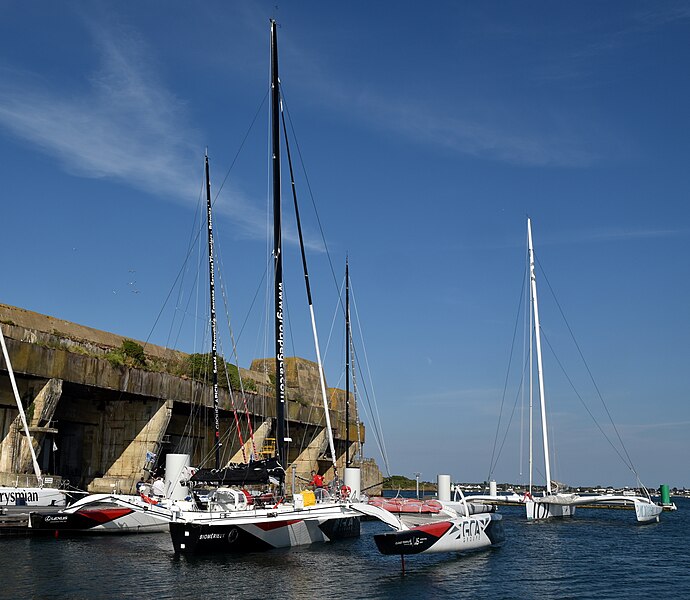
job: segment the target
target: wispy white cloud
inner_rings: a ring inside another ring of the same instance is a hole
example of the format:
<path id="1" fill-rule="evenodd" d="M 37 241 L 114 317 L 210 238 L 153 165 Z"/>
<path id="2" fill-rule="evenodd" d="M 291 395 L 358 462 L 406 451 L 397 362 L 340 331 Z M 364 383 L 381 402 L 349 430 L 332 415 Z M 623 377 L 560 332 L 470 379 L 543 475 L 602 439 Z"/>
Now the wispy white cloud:
<path id="1" fill-rule="evenodd" d="M 571 231 L 564 230 L 539 232 L 539 247 L 552 246 L 575 245 L 616 242 L 624 243 L 628 241 L 662 239 L 686 236 L 690 235 L 690 229 L 639 229 L 612 228 L 606 229 Z M 453 247 L 455 251 L 466 248 L 472 248 L 476 250 L 522 248 L 526 243 L 525 239 L 511 235 L 510 238 L 504 238 L 495 241 L 489 240 L 482 242 L 455 242 Z M 454 296 L 453 301 L 457 300 Z"/>
<path id="2" fill-rule="evenodd" d="M 535 130 L 523 132 L 487 122 L 472 121 L 450 116 L 428 112 L 421 109 L 413 110 L 408 107 L 397 111 L 387 111 L 389 125 L 409 137 L 422 142 L 444 147 L 463 154 L 529 166 L 559 166 L 580 167 L 589 165 L 600 157 L 596 153 L 588 149 L 581 139 L 571 135 L 541 133 Z"/>
<path id="3" fill-rule="evenodd" d="M 457 407 L 458 411 L 477 410 L 493 415 L 497 413 L 501 395 L 501 391 L 496 388 L 477 388 L 475 389 L 458 389 L 430 390 L 422 394 L 418 394 L 407 398 L 406 402 L 417 406 L 434 407 Z"/>
<path id="4" fill-rule="evenodd" d="M 546 233 L 540 241 L 540 246 L 605 242 L 621 242 L 645 239 L 658 239 L 685 236 L 690 234 L 690 230 L 686 229 L 643 229 L 621 228 L 610 228 L 608 229 L 602 229 L 562 232 L 555 234 Z"/>
<path id="5" fill-rule="evenodd" d="M 232 221 L 233 229 L 231 233 L 232 237 L 256 240 L 264 240 L 272 235 L 271 231 L 272 223 L 267 221 L 269 212 L 265 204 L 261 205 L 249 194 L 243 191 L 239 185 L 230 184 L 225 186 L 214 205 L 214 212 L 227 217 Z M 311 252 L 321 253 L 325 251 L 322 240 L 314 231 L 303 231 L 305 247 Z M 284 242 L 291 244 L 299 244 L 297 229 L 289 221 L 283 220 L 282 237 Z"/>
<path id="6" fill-rule="evenodd" d="M 81 89 L 62 89 L 33 74 L 7 70 L 0 79 L 0 126 L 21 140 L 56 158 L 66 171 L 80 177 L 109 179 L 179 203 L 198 202 L 203 174 L 201 153 L 203 148 L 198 131 L 188 123 L 185 102 L 169 91 L 158 75 L 152 54 L 135 33 L 122 29 L 110 29 L 92 21 L 85 23 L 100 61 L 98 70 L 87 79 Z M 240 184 L 234 182 L 226 185 L 216 204 L 216 211 L 232 220 L 234 226 L 232 234 L 250 239 L 265 239 L 267 234 L 266 213 L 263 203 L 242 190 Z M 323 251 L 323 245 L 317 237 L 308 235 L 307 246 L 314 251 Z M 295 243 L 298 235 L 287 225 L 283 237 L 287 243 Z"/>
<path id="7" fill-rule="evenodd" d="M 632 61 L 620 61 L 616 63 L 617 76 L 613 74 L 614 69 L 607 69 L 604 76 L 594 74 L 600 71 L 602 59 L 613 57 L 630 47 L 647 43 L 646 34 L 655 33 L 665 27 L 690 20 L 690 6 L 681 0 L 677 1 L 652 3 L 640 9 L 629 10 L 624 5 L 622 13 L 612 13 L 608 19 L 593 21 L 588 32 L 570 32 L 574 39 L 586 40 L 573 43 L 570 50 L 565 54 L 546 55 L 543 62 L 532 72 L 532 78 L 537 81 L 554 82 L 568 82 L 570 87 L 587 88 L 609 85 L 618 76 L 635 76 L 634 69 L 638 66 Z"/>
<path id="8" fill-rule="evenodd" d="M 179 200 L 196 199 L 198 174 L 193 171 L 198 162 L 199 145 L 192 143 L 197 134 L 185 123 L 184 104 L 159 83 L 147 60 L 146 48 L 133 36 L 122 31 L 117 34 L 91 25 L 92 39 L 101 60 L 100 68 L 87 83 L 83 91 L 56 88 L 27 74 L 11 73 L 0 82 L 0 125 L 19 138 L 40 148 L 60 161 L 67 171 L 83 177 L 110 178 L 149 192 Z"/>
<path id="9" fill-rule="evenodd" d="M 492 109 L 487 102 L 483 103 L 482 114 L 471 114 L 456 103 L 452 102 L 452 109 L 448 109 L 448 104 L 433 97 L 392 98 L 385 91 L 367 90 L 352 92 L 353 87 L 334 81 L 329 70 L 307 59 L 302 63 L 310 75 L 302 82 L 313 89 L 312 97 L 321 98 L 320 104 L 336 108 L 351 118 L 358 119 L 372 129 L 383 131 L 404 138 L 417 144 L 440 148 L 446 152 L 526 166 L 551 166 L 584 167 L 600 161 L 602 152 L 608 152 L 609 142 L 603 144 L 602 135 L 594 135 L 592 128 L 573 115 L 561 114 L 545 114 L 529 117 L 517 107 L 507 109 L 503 104 Z"/>
<path id="10" fill-rule="evenodd" d="M 634 435 L 649 431 L 671 431 L 680 429 L 685 430 L 690 426 L 690 421 L 677 421 L 673 422 L 649 423 L 636 424 L 632 424 L 620 427 L 618 428 L 626 431 L 626 436 L 634 437 Z"/>
<path id="11" fill-rule="evenodd" d="M 672 2 L 669 4 L 655 3 L 635 12 L 633 16 L 636 21 L 642 26 L 649 28 L 655 28 L 677 22 L 690 20 L 690 7 L 686 2 L 681 0 L 680 2 Z"/>
<path id="12" fill-rule="evenodd" d="M 674 237 L 690 234 L 690 230 L 643 229 L 637 230 L 627 229 L 618 229 L 620 230 L 597 231 L 591 232 L 589 235 L 593 241 L 621 241 L 641 239 L 650 239 Z"/>

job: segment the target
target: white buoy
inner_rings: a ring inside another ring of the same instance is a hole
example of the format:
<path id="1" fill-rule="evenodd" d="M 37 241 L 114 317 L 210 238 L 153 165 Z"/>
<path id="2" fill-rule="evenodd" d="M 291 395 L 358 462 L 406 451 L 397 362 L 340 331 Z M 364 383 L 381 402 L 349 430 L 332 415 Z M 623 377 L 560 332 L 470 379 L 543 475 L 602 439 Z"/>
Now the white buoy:
<path id="1" fill-rule="evenodd" d="M 189 494 L 189 488 L 179 482 L 187 480 L 191 474 L 190 463 L 190 456 L 186 454 L 167 454 L 166 459 L 165 486 L 165 497 L 174 500 L 180 500 L 186 498 Z"/>
<path id="2" fill-rule="evenodd" d="M 442 475 L 438 474 L 437 478 L 438 500 L 443 501 L 450 502 L 450 488 L 451 486 L 450 475 Z"/>
<path id="3" fill-rule="evenodd" d="M 497 496 L 497 486 L 496 481 L 492 480 L 490 481 L 489 482 L 489 495 L 492 496 Z"/>
<path id="4" fill-rule="evenodd" d="M 344 471 L 344 485 L 350 488 L 350 497 L 359 500 L 361 492 L 361 472 L 359 467 L 346 467 Z"/>

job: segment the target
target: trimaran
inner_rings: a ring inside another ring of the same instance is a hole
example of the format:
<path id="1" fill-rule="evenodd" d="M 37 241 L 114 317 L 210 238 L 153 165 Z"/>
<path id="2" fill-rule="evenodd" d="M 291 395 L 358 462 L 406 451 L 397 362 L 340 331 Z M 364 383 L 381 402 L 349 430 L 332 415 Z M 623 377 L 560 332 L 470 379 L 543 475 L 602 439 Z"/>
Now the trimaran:
<path id="1" fill-rule="evenodd" d="M 531 314 L 537 362 L 538 383 L 545 478 L 545 489 L 543 495 L 539 496 L 532 493 L 532 436 L 532 403 L 530 399 L 529 487 L 525 495 L 499 496 L 495 492 L 488 495 L 475 495 L 466 497 L 469 501 L 490 502 L 498 502 L 506 504 L 524 504 L 528 521 L 573 516 L 578 505 L 593 508 L 618 508 L 622 507 L 633 508 L 638 522 L 657 522 L 664 507 L 654 503 L 645 487 L 646 495 L 615 495 L 611 494 L 601 495 L 566 493 L 558 491 L 552 482 L 542 359 L 541 335 L 531 221 L 528 217 L 527 224 L 531 309 Z M 532 345 L 530 337 L 530 398 L 532 387 Z"/>

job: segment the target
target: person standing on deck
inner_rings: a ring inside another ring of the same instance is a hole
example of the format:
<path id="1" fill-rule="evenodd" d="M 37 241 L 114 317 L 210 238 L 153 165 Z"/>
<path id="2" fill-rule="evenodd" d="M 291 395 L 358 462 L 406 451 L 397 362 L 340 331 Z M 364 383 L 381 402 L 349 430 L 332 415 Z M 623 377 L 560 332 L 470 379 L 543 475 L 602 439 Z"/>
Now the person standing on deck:
<path id="1" fill-rule="evenodd" d="M 323 484 L 324 480 L 323 476 L 319 474 L 312 470 L 311 473 L 311 479 L 309 484 L 314 490 L 323 488 Z"/>

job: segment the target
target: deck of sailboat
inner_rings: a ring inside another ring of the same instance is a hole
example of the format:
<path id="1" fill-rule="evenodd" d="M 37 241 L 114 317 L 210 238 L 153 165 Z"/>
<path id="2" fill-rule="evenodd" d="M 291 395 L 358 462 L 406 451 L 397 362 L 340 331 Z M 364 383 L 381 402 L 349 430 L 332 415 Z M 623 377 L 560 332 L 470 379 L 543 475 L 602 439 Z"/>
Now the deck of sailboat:
<path id="1" fill-rule="evenodd" d="M 343 503 L 330 502 L 297 509 L 293 504 L 282 504 L 276 507 L 250 509 L 238 511 L 234 510 L 225 511 L 183 510 L 181 514 L 183 520 L 188 523 L 212 525 L 220 523 L 237 525 L 254 524 L 258 522 L 280 523 L 298 520 L 326 518 L 349 517 L 360 516 L 359 512 L 355 509 L 352 503 Z M 173 514 L 172 521 L 176 521 L 177 516 Z"/>
<path id="2" fill-rule="evenodd" d="M 538 502 L 575 506 L 579 509 L 628 510 L 635 510 L 635 501 L 646 503 L 661 507 L 663 511 L 674 511 L 678 509 L 674 503 L 661 505 L 652 504 L 645 496 L 577 494 L 567 494 L 568 498 L 556 495 L 535 497 L 531 501 Z M 466 496 L 467 502 L 480 502 L 497 506 L 521 506 L 525 504 L 527 498 L 516 494 L 512 496 L 498 495 L 478 495 Z"/>

